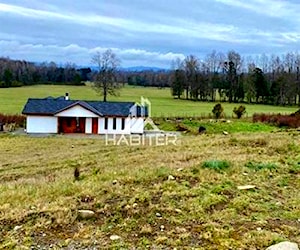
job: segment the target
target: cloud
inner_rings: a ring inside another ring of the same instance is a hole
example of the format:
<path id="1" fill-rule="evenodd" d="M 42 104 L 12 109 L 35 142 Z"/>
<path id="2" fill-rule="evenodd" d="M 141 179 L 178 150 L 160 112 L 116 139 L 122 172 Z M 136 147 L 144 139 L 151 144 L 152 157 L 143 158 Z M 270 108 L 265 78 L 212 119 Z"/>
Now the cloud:
<path id="1" fill-rule="evenodd" d="M 289 1 L 275 0 L 250 0 L 246 1 L 242 0 L 214 0 L 217 2 L 223 3 L 223 4 L 239 8 L 246 9 L 250 11 L 268 16 L 272 17 L 287 18 L 296 17 L 300 7 L 299 3 L 297 4 L 293 3 Z"/>
<path id="2" fill-rule="evenodd" d="M 174 57 L 192 54 L 199 56 L 204 56 L 213 50 L 225 52 L 232 49 L 244 54 L 259 53 L 274 53 L 295 50 L 300 39 L 300 20 L 298 16 L 300 5 L 296 0 L 283 1 L 275 0 L 201 0 L 175 1 L 171 0 L 157 1 L 136 0 L 126 1 L 110 0 L 96 0 L 74 1 L 46 0 L 42 2 L 37 0 L 2 0 L 0 4 L 0 23 L 6 23 L 1 26 L 0 39 L 3 47 L 6 42 L 5 50 L 0 51 L 0 55 L 23 59 L 22 56 L 37 61 L 55 61 L 60 62 L 73 61 L 79 64 L 89 64 L 91 53 L 97 49 L 113 48 L 121 56 L 124 65 L 134 66 L 135 64 L 150 65 L 158 64 L 168 66 Z"/>
<path id="3" fill-rule="evenodd" d="M 101 53 L 109 48 L 101 47 L 88 48 L 79 46 L 76 44 L 72 44 L 65 46 L 35 44 L 21 44 L 15 41 L 0 41 L 0 51 L 2 51 L 3 56 L 8 56 L 14 59 L 22 59 L 35 62 L 52 61 L 62 64 L 69 62 L 75 63 L 82 66 L 91 66 L 91 59 L 94 54 L 99 51 Z M 136 65 L 143 65 L 146 61 L 148 66 L 155 66 L 168 67 L 171 65 L 171 61 L 177 58 L 183 59 L 185 55 L 170 52 L 166 53 L 162 53 L 153 51 L 148 51 L 137 49 L 128 49 L 112 48 L 113 52 L 121 59 L 122 66 L 125 67 Z M 132 64 L 132 62 L 136 63 L 138 64 Z"/>

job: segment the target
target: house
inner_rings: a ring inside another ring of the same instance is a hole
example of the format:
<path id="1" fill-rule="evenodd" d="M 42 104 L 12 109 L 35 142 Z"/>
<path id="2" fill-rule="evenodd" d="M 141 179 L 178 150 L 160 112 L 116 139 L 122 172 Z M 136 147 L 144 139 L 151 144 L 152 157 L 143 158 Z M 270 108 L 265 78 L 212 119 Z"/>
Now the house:
<path id="1" fill-rule="evenodd" d="M 67 92 L 66 95 L 58 98 L 49 97 L 42 99 L 37 99 L 29 98 L 22 112 L 26 117 L 26 129 L 27 133 L 74 133 L 97 134 L 142 134 L 144 131 L 144 122 L 147 116 L 147 107 L 133 102 L 109 102 L 93 101 L 71 100 Z"/>

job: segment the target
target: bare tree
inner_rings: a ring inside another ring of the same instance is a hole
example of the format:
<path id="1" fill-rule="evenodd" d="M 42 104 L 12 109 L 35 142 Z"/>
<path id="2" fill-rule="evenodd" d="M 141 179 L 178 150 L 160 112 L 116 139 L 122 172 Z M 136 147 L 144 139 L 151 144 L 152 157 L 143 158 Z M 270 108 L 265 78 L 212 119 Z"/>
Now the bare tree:
<path id="1" fill-rule="evenodd" d="M 184 65 L 186 76 L 187 82 L 185 87 L 186 91 L 186 99 L 188 99 L 188 95 L 190 91 L 191 93 L 193 88 L 194 91 L 197 87 L 197 74 L 200 68 L 200 64 L 198 59 L 196 56 L 192 55 L 186 57 L 183 63 Z"/>
<path id="2" fill-rule="evenodd" d="M 98 52 L 92 57 L 92 63 L 96 64 L 98 69 L 98 71 L 95 76 L 94 79 L 94 88 L 95 90 L 103 95 L 103 101 L 106 102 L 107 100 L 107 95 L 115 95 L 117 94 L 116 90 L 121 86 L 116 82 L 116 77 L 117 69 L 120 64 L 120 60 L 117 58 L 116 54 L 113 53 L 111 49 L 109 49 L 102 53 Z"/>

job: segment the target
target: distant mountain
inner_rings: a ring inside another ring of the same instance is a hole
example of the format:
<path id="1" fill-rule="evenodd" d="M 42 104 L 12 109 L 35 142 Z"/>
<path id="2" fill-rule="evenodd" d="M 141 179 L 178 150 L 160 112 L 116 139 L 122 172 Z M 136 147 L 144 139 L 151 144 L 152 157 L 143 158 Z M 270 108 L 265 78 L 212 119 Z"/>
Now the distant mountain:
<path id="1" fill-rule="evenodd" d="M 134 66 L 132 67 L 121 67 L 120 70 L 126 72 L 140 72 L 147 71 L 158 72 L 165 71 L 165 72 L 169 71 L 169 69 L 156 67 L 144 66 Z M 78 64 L 76 68 L 89 68 L 93 71 L 97 71 L 98 69 L 98 67 L 96 66 L 84 66 L 82 65 L 78 66 Z"/>
<path id="2" fill-rule="evenodd" d="M 157 72 L 164 71 L 168 71 L 168 69 L 156 67 L 142 66 L 132 66 L 134 67 L 129 67 L 121 68 L 121 70 L 128 72 L 135 72 L 150 71 Z"/>

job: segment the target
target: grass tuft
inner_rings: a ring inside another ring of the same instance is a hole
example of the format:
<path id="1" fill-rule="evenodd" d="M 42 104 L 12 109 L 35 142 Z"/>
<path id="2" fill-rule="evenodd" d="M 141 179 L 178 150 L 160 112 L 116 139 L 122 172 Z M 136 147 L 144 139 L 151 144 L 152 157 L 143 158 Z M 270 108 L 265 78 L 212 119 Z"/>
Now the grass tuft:
<path id="1" fill-rule="evenodd" d="M 205 161 L 202 165 L 203 169 L 204 168 L 212 169 L 219 172 L 226 169 L 230 167 L 230 163 L 228 161 L 220 160 L 208 160 L 210 161 Z"/>
<path id="2" fill-rule="evenodd" d="M 250 161 L 245 164 L 245 166 L 248 168 L 253 169 L 257 171 L 259 170 L 266 169 L 270 170 L 277 169 L 277 164 L 273 163 L 268 163 L 256 162 Z"/>

